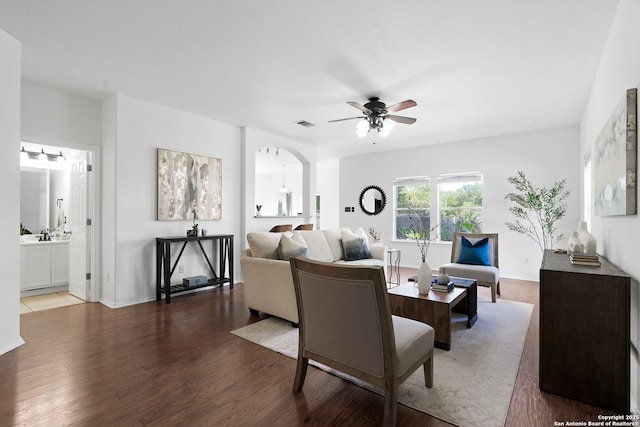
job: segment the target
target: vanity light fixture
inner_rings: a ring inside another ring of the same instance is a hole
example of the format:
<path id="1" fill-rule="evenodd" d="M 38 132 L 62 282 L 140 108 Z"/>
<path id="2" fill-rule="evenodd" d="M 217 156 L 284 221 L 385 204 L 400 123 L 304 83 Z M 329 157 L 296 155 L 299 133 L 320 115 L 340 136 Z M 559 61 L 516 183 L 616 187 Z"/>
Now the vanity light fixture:
<path id="1" fill-rule="evenodd" d="M 59 154 L 54 154 L 46 153 L 43 149 L 39 152 L 25 150 L 24 146 L 22 146 L 20 152 L 20 156 L 21 160 L 28 160 L 26 159 L 45 161 L 53 161 L 62 162 L 67 161 L 65 157 L 62 153 L 62 151 L 59 151 Z"/>

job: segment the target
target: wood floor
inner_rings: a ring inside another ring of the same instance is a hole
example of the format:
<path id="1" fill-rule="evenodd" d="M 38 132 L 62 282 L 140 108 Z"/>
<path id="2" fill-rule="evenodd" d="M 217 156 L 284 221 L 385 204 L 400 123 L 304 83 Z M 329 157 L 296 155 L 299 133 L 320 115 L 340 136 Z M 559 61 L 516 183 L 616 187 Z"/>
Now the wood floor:
<path id="1" fill-rule="evenodd" d="M 43 426 L 298 426 L 374 426 L 380 424 L 383 410 L 383 398 L 313 367 L 309 368 L 303 392 L 296 395 L 291 391 L 295 372 L 295 361 L 230 334 L 231 330 L 259 320 L 245 307 L 243 284 L 238 284 L 233 291 L 216 289 L 173 298 L 170 305 L 153 302 L 112 310 L 98 303 L 89 303 L 24 314 L 21 318 L 21 334 L 26 344 L 0 357 L 0 425 Z M 503 279 L 501 298 L 536 303 L 506 424 L 510 426 L 553 426 L 555 421 L 593 421 L 608 411 L 538 391 L 538 283 Z M 443 426 L 449 424 L 399 404 L 397 426 Z M 402 269 L 404 279 L 416 270 Z M 489 296 L 489 288 L 479 288 L 479 293 Z"/>

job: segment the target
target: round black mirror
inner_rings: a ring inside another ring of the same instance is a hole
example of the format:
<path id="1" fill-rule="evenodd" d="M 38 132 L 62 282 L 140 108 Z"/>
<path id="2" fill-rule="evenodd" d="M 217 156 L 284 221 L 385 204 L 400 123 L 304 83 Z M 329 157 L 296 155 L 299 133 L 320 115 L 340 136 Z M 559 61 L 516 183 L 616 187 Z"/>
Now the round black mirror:
<path id="1" fill-rule="evenodd" d="M 368 186 L 361 192 L 359 200 L 359 204 L 363 212 L 368 215 L 376 215 L 380 213 L 384 208 L 386 204 L 386 197 L 384 191 L 380 187 L 376 186 Z"/>

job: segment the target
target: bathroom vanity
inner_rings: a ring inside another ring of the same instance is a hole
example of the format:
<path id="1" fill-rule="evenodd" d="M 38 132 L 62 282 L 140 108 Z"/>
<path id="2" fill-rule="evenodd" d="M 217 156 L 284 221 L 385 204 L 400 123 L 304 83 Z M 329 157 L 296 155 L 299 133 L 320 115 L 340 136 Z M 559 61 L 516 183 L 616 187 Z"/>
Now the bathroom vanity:
<path id="1" fill-rule="evenodd" d="M 21 291 L 68 285 L 69 281 L 69 240 L 64 240 L 46 241 L 40 242 L 36 240 L 21 242 Z"/>

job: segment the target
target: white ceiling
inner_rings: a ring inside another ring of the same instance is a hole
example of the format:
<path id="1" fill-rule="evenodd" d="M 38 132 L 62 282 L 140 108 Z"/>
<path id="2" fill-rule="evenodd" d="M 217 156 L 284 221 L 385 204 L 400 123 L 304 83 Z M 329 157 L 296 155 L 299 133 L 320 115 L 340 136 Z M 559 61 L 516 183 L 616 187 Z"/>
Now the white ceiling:
<path id="1" fill-rule="evenodd" d="M 72 0 L 0 0 L 0 28 L 22 42 L 23 79 L 98 98 L 117 92 L 241 126 L 248 126 L 318 146 L 319 159 L 405 147 L 569 125 L 579 123 L 618 2 L 613 0 L 437 0 L 366 1 L 330 0 L 215 1 L 207 0 L 100 1 Z M 390 137 L 373 144 L 371 140 L 358 140 L 354 133 L 356 121 L 326 123 L 332 119 L 361 115 L 345 101 L 363 102 L 378 94 L 388 105 L 413 98 L 419 106 L 398 113 L 419 119 L 414 125 L 398 124 Z M 301 119 L 317 124 L 309 129 L 295 124 Z"/>

